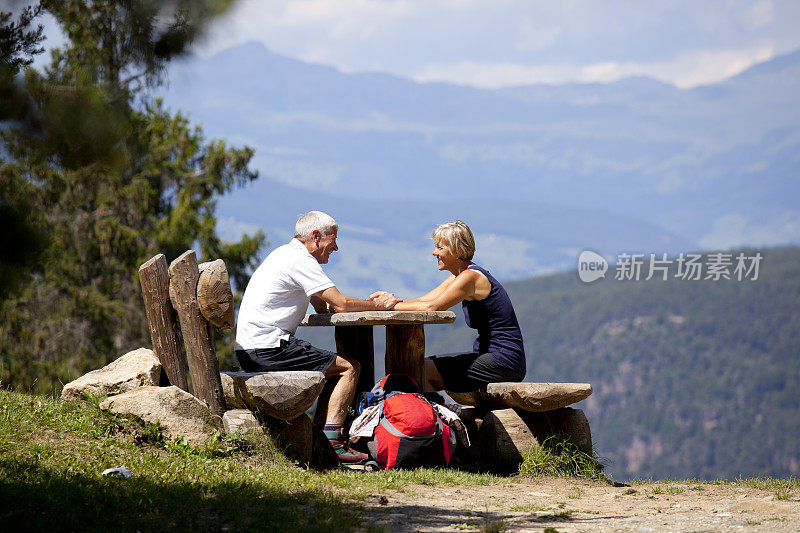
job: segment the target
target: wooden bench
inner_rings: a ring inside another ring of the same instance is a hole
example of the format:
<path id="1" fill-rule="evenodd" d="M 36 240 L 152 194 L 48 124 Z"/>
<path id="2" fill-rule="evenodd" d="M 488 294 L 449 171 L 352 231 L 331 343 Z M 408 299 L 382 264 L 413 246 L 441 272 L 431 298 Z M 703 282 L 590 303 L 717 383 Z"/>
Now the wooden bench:
<path id="1" fill-rule="evenodd" d="M 586 383 L 523 383 L 493 383 L 480 390 L 465 393 L 447 392 L 452 398 L 463 405 L 470 406 L 462 409 L 462 418 L 467 426 L 473 445 L 471 450 L 476 460 L 487 462 L 500 472 L 515 472 L 527 452 L 532 446 L 539 446 L 552 436 L 563 436 L 568 438 L 584 452 L 591 454 L 593 447 L 589 423 L 583 411 L 569 406 L 591 396 L 592 386 Z"/>
<path id="2" fill-rule="evenodd" d="M 161 363 L 170 384 L 189 392 L 186 364 L 183 358 L 178 331 L 179 322 L 185 346 L 193 394 L 208 405 L 213 414 L 221 415 L 228 409 L 244 408 L 281 420 L 291 420 L 303 414 L 312 404 L 321 391 L 325 378 L 320 372 L 220 373 L 211 326 L 227 329 L 234 327 L 234 302 L 228 274 L 223 260 L 218 260 L 197 264 L 195 251 L 189 250 L 173 261 L 168 268 L 164 254 L 158 254 L 140 266 L 139 275 L 154 352 Z"/>

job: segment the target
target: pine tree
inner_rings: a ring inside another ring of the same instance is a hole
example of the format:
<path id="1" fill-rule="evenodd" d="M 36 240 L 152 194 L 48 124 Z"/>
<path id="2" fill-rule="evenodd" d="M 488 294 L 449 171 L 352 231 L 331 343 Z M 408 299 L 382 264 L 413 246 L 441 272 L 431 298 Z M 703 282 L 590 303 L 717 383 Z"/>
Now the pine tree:
<path id="1" fill-rule="evenodd" d="M 21 290 L 0 303 L 0 381 L 45 392 L 134 348 L 150 344 L 136 272 L 140 264 L 159 251 L 171 259 L 193 246 L 203 258 L 224 258 L 236 286 L 243 287 L 265 241 L 261 232 L 235 243 L 223 242 L 216 233 L 215 205 L 221 195 L 258 177 L 248 166 L 253 153 L 251 148 L 229 148 L 222 140 L 206 141 L 199 126 L 192 126 L 186 116 L 166 109 L 161 101 L 150 96 L 150 90 L 160 82 L 168 59 L 182 52 L 210 18 L 231 2 L 161 2 L 124 0 L 68 1 L 42 3 L 61 25 L 68 38 L 68 45 L 52 53 L 52 63 L 42 74 L 27 68 L 24 83 L 35 109 L 36 121 L 3 130 L 2 190 L 14 202 L 26 202 L 32 220 L 48 236 L 40 269 L 32 271 Z M 224 367 L 232 347 L 228 337 L 220 354 Z"/>

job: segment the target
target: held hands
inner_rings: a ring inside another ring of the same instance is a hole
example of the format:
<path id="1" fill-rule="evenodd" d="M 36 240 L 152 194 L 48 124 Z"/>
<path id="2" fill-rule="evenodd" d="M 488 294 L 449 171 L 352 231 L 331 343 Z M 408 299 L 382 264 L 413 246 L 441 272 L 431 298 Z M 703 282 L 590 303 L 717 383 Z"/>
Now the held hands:
<path id="1" fill-rule="evenodd" d="M 384 291 L 377 291 L 369 296 L 367 299 L 372 301 L 382 310 L 392 310 L 396 304 L 404 300 L 397 298 L 394 294 Z"/>

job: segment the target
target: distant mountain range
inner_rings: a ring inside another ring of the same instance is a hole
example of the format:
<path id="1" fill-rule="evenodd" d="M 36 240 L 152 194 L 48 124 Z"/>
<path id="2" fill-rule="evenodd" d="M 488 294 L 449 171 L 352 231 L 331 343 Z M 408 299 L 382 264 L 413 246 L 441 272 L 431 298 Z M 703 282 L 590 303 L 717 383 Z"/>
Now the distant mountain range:
<path id="1" fill-rule="evenodd" d="M 207 135 L 256 148 L 253 166 L 262 172 L 257 183 L 220 201 L 218 214 L 223 235 L 233 238 L 243 231 L 265 228 L 273 245 L 287 240 L 297 215 L 312 208 L 328 211 L 342 223 L 341 251 L 327 270 L 343 291 L 359 295 L 380 287 L 408 296 L 432 286 L 440 277 L 430 259 L 429 232 L 440 222 L 460 218 L 471 224 L 478 241 L 478 259 L 504 280 L 574 268 L 579 251 L 589 248 L 611 258 L 622 250 L 661 253 L 750 245 L 757 246 L 800 243 L 800 67 L 800 52 L 776 58 L 718 84 L 684 90 L 646 78 L 631 78 L 608 84 L 543 85 L 487 90 L 440 83 L 421 83 L 377 73 L 348 74 L 273 54 L 260 44 L 248 43 L 206 59 L 193 58 L 173 66 L 164 97 L 169 106 L 189 113 L 192 121 L 202 124 Z"/>

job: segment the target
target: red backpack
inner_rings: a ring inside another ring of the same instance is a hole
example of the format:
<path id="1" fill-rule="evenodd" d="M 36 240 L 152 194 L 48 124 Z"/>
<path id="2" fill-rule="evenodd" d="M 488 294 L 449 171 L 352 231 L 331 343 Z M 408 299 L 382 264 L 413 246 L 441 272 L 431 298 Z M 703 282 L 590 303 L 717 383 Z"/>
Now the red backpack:
<path id="1" fill-rule="evenodd" d="M 430 403 L 419 394 L 419 390 L 413 378 L 404 374 L 389 374 L 380 381 L 373 390 L 368 405 L 381 405 L 380 420 L 374 431 L 373 438 L 366 442 L 371 457 L 382 469 L 448 466 L 452 455 L 455 441 L 450 428 L 438 415 Z"/>

